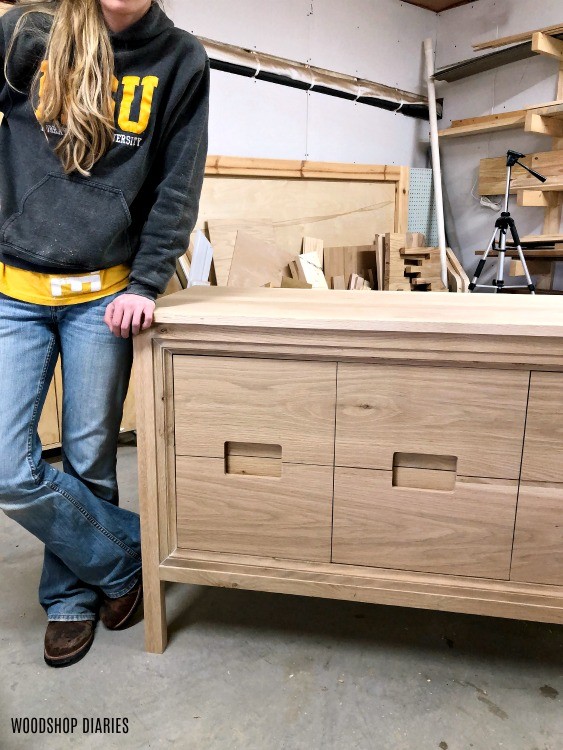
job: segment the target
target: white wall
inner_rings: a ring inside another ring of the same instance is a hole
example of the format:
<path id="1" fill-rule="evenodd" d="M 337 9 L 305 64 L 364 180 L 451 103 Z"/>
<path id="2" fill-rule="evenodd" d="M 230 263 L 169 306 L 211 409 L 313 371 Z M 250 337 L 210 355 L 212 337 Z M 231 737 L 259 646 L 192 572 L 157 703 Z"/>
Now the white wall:
<path id="1" fill-rule="evenodd" d="M 527 153 L 551 149 L 551 141 L 548 137 L 526 134 L 517 129 L 441 141 L 445 191 L 455 217 L 454 246 L 461 249 L 465 266 L 471 269 L 476 265 L 474 250 L 485 246 L 493 232 L 496 213 L 483 208 L 471 196 L 471 189 L 478 175 L 479 159 L 504 155 L 509 147 Z M 455 82 L 439 85 L 439 94 L 445 99 L 444 119 L 440 127 L 447 127 L 451 120 L 513 110 L 531 104 L 555 100 L 558 69 L 557 61 L 538 56 L 526 60 L 511 64 Z M 437 67 L 441 67 L 482 53 L 472 52 L 472 43 L 561 23 L 562 0 L 480 0 L 438 15 Z M 511 202 L 511 208 L 521 235 L 541 232 L 543 220 L 543 209 L 517 208 L 515 197 Z"/>
<path id="2" fill-rule="evenodd" d="M 165 0 L 166 9 L 177 25 L 198 35 L 375 81 L 407 90 L 424 92 L 422 73 L 422 40 L 435 34 L 437 15 L 398 0 Z M 210 133 L 210 154 L 424 166 L 428 137 L 428 124 L 423 121 L 364 105 L 220 72 L 213 70 Z"/>

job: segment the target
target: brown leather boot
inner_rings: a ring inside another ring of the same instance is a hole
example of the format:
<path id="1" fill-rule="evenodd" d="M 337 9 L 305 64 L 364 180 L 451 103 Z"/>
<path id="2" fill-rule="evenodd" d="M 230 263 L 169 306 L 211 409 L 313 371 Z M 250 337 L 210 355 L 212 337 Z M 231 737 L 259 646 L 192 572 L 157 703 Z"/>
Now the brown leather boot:
<path id="1" fill-rule="evenodd" d="M 100 618 L 106 627 L 111 630 L 119 630 L 124 628 L 130 623 L 142 600 L 142 582 L 124 596 L 114 599 L 105 597 L 100 610 Z"/>
<path id="2" fill-rule="evenodd" d="M 52 667 L 63 667 L 72 665 L 84 657 L 92 645 L 94 638 L 95 623 L 91 621 L 50 621 L 47 626 L 45 637 L 44 656 L 45 662 Z"/>

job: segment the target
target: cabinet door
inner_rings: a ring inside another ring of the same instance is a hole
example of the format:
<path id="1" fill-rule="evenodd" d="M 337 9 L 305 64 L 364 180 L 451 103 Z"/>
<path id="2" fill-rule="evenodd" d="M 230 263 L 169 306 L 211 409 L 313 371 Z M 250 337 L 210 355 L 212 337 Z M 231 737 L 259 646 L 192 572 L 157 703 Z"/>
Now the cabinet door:
<path id="1" fill-rule="evenodd" d="M 511 573 L 511 580 L 517 581 L 563 585 L 563 484 L 546 484 L 523 482 L 520 487 Z"/>
<path id="2" fill-rule="evenodd" d="M 515 479 L 519 477 L 529 379 L 529 372 L 518 371 L 439 367 L 388 366 L 345 363 L 339 365 L 336 446 L 336 465 L 391 471 L 395 453 L 456 457 L 458 475 L 463 476 Z"/>
<path id="3" fill-rule="evenodd" d="M 176 463 L 176 535 L 179 548 L 314 561 L 330 561 L 333 482 L 334 426 L 336 399 L 336 365 L 332 363 L 240 358 L 175 355 L 173 360 Z"/>
<path id="4" fill-rule="evenodd" d="M 393 472 L 337 467 L 335 474 L 333 549 L 332 561 L 338 563 L 502 579 L 508 579 L 517 493 L 517 480 L 483 480 L 457 476 L 452 490 L 426 489 L 434 483 L 432 472 L 416 469 L 407 472 L 405 483 L 411 486 L 393 486 Z M 419 487 L 415 486 L 420 473 Z"/>
<path id="5" fill-rule="evenodd" d="M 336 364 L 328 363 L 262 359 L 175 355 L 174 361 L 175 454 L 224 458 L 227 442 L 281 446 L 282 462 L 324 465 L 334 465 L 334 428 L 336 393 Z"/>
<path id="6" fill-rule="evenodd" d="M 522 481 L 563 483 L 563 373 L 533 372 L 531 376 L 529 401 L 523 457 Z"/>
<path id="7" fill-rule="evenodd" d="M 183 457 L 177 457 L 176 481 L 177 503 L 177 539 L 179 548 L 314 561 L 330 562 L 333 467 L 308 465 L 282 464 L 280 477 L 226 473 L 223 459 Z"/>

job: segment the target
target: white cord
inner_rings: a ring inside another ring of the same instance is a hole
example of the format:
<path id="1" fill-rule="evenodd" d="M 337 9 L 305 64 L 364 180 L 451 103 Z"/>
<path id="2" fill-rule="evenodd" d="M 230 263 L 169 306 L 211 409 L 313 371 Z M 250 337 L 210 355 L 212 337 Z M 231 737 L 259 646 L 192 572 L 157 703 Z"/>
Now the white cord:
<path id="1" fill-rule="evenodd" d="M 478 176 L 475 180 L 471 189 L 471 195 L 475 201 L 480 203 L 481 206 L 498 212 L 501 210 L 501 204 L 493 201 L 489 198 L 485 196 L 477 196 L 474 191 L 478 180 Z"/>

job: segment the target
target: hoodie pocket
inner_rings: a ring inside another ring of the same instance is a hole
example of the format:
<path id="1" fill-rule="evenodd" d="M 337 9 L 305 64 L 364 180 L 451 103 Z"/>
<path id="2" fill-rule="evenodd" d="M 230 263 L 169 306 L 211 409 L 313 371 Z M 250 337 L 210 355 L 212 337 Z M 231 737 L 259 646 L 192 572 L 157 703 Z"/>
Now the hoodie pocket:
<path id="1" fill-rule="evenodd" d="M 26 193 L 17 212 L 8 218 L 0 230 L 3 242 L 9 244 L 13 256 L 36 260 L 59 268 L 72 267 L 88 270 L 124 262 L 131 258 L 131 249 L 128 233 L 131 217 L 125 198 L 121 190 L 86 178 L 49 173 Z"/>

